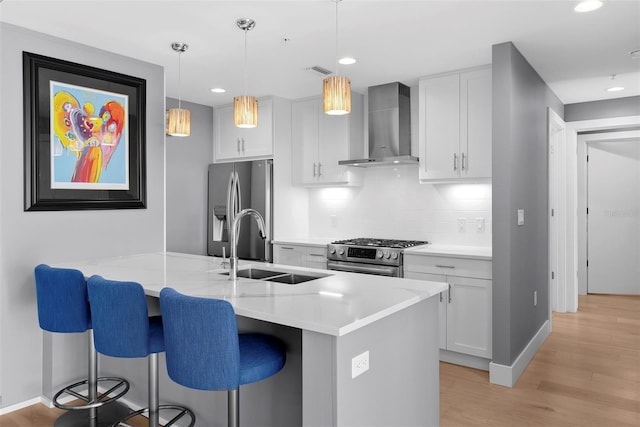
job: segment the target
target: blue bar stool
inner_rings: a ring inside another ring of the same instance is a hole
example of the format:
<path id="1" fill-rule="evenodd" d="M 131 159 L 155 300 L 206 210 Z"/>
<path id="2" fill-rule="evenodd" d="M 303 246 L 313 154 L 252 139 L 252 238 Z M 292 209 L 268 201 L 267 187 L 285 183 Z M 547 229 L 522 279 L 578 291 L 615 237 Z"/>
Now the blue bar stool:
<path id="1" fill-rule="evenodd" d="M 53 398 L 54 406 L 68 411 L 56 420 L 56 426 L 65 426 L 108 425 L 130 412 L 128 408 L 115 402 L 129 390 L 129 384 L 125 379 L 114 377 L 98 377 L 97 354 L 93 344 L 93 332 L 85 277 L 82 272 L 72 269 L 54 268 L 44 264 L 40 264 L 34 268 L 39 326 L 45 331 L 57 333 L 83 333 L 88 331 L 88 374 L 87 379 L 67 386 L 57 392 Z M 80 400 L 82 404 L 74 405 L 63 403 L 63 397 Z M 98 385 L 107 389 L 103 394 L 98 394 Z"/>
<path id="2" fill-rule="evenodd" d="M 143 287 L 138 283 L 108 280 L 98 276 L 93 276 L 88 279 L 87 285 L 93 321 L 95 346 L 98 352 L 105 355 L 122 358 L 135 358 L 146 357 L 148 361 L 148 407 L 131 413 L 113 425 L 126 425 L 126 421 L 141 414 L 148 413 L 149 425 L 155 427 L 159 426 L 160 411 L 176 414 L 164 427 L 170 426 L 183 417 L 188 415 L 191 419 L 189 427 L 195 425 L 195 416 L 192 411 L 185 407 L 173 405 L 159 405 L 158 372 L 158 353 L 163 352 L 165 348 L 163 333 L 163 321 L 161 316 L 149 317 L 146 298 Z"/>
<path id="3" fill-rule="evenodd" d="M 216 299 L 192 297 L 181 294 L 171 288 L 163 288 L 160 294 L 160 304 L 164 325 L 167 370 L 170 378 L 177 383 L 189 388 L 201 390 L 228 390 L 228 426 L 239 427 L 239 386 L 265 379 L 279 372 L 284 366 L 286 359 L 286 351 L 282 342 L 272 336 L 256 333 L 238 334 L 236 319 L 234 309 L 228 301 Z"/>

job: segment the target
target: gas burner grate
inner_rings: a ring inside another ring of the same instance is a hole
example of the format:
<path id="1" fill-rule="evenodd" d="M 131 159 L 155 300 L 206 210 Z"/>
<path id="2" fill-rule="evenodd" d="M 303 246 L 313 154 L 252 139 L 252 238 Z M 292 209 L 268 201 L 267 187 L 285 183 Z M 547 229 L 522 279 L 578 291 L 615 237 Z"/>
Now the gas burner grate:
<path id="1" fill-rule="evenodd" d="M 332 242 L 332 244 L 338 244 L 358 246 L 384 247 L 391 248 L 397 248 L 401 249 L 421 245 L 428 244 L 428 241 L 407 240 L 387 239 L 364 238 L 353 238 L 355 239 L 340 240 Z"/>

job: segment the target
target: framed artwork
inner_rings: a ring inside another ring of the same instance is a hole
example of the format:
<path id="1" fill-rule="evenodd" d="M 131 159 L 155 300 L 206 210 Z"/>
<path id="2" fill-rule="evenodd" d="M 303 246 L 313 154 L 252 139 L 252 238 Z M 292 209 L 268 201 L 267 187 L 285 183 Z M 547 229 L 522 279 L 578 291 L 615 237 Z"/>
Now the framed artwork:
<path id="1" fill-rule="evenodd" d="M 24 171 L 25 211 L 39 211 L 146 208 L 146 158 L 145 154 L 146 104 L 146 80 L 79 64 L 30 53 L 23 51 L 24 133 Z"/>

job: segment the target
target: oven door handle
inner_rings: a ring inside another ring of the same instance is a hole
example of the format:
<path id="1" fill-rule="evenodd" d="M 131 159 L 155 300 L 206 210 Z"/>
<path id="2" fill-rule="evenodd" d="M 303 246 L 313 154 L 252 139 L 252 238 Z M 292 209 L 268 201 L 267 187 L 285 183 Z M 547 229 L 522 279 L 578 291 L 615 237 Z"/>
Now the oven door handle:
<path id="1" fill-rule="evenodd" d="M 350 263 L 347 265 L 343 263 L 337 262 L 327 261 L 327 269 L 331 270 L 349 272 L 363 273 L 379 275 L 388 276 L 395 276 L 395 267 L 373 266 L 354 265 Z"/>

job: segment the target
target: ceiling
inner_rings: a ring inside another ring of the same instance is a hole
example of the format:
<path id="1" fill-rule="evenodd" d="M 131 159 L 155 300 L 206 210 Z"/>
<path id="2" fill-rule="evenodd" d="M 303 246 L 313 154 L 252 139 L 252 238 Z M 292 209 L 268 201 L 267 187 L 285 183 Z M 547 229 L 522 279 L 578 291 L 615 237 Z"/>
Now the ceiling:
<path id="1" fill-rule="evenodd" d="M 555 0 L 529 1 L 520 0 L 502 1 L 407 1 L 345 0 L 338 3 L 338 56 L 350 55 L 357 59 L 357 64 L 338 67 L 338 74 L 350 76 L 353 90 L 364 94 L 369 86 L 395 81 L 415 86 L 421 76 L 491 63 L 491 45 L 512 41 L 564 104 L 640 95 L 640 59 L 633 59 L 629 53 L 640 48 L 640 0 L 608 0 L 600 10 L 579 14 L 573 11 L 576 1 Z M 255 29 L 247 33 L 247 94 L 258 96 L 273 95 L 293 99 L 320 94 L 322 76 L 307 69 L 316 65 L 333 70 L 336 62 L 336 5 L 332 0 L 260 1 L 112 1 L 62 1 L 0 0 L 0 21 L 16 25 L 163 66 L 166 70 L 167 96 L 205 105 L 216 106 L 232 102 L 233 96 L 245 94 L 244 34 L 236 25 L 236 18 L 249 17 L 256 21 Z M 186 42 L 190 47 L 181 57 L 181 87 L 179 93 L 178 54 L 169 47 L 173 41 Z M 613 73 L 617 84 L 625 87 L 624 91 L 611 93 L 604 90 L 611 85 Z M 209 90 L 214 87 L 224 87 L 227 93 L 215 94 Z"/>

